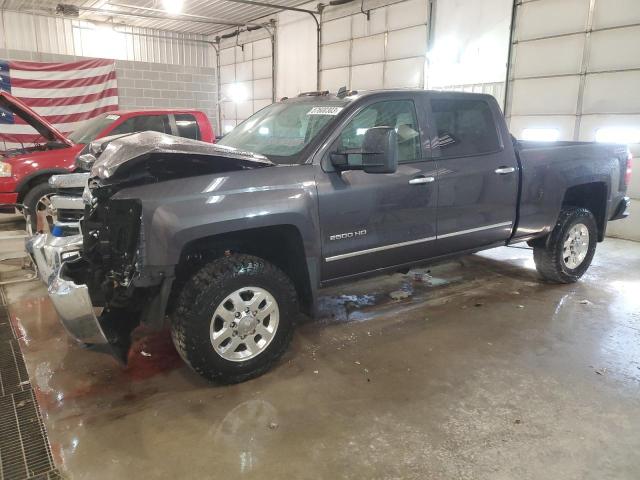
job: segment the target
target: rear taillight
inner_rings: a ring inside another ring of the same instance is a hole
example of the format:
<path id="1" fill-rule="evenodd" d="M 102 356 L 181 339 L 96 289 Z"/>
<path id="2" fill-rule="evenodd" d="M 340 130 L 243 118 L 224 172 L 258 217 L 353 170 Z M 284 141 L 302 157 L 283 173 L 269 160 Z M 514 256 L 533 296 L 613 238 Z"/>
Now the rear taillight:
<path id="1" fill-rule="evenodd" d="M 631 180 L 632 170 L 632 161 L 633 157 L 630 151 L 628 153 L 627 159 L 626 170 L 625 174 L 624 179 L 625 186 L 629 186 Z"/>

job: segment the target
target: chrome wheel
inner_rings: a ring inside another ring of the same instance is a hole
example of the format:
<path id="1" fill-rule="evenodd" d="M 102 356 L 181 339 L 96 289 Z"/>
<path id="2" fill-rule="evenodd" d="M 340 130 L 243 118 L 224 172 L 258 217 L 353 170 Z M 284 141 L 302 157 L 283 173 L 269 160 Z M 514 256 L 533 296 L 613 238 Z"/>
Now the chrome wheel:
<path id="1" fill-rule="evenodd" d="M 36 204 L 36 229 L 38 232 L 49 233 L 52 229 L 55 222 L 57 213 L 54 208 L 51 202 L 51 196 L 54 194 L 48 194 L 41 197 Z"/>
<path id="2" fill-rule="evenodd" d="M 570 229 L 564 242 L 563 249 L 563 261 L 566 267 L 573 270 L 580 266 L 586 257 L 589 249 L 589 232 L 587 227 L 583 223 L 578 223 Z"/>
<path id="3" fill-rule="evenodd" d="M 210 329 L 210 340 L 215 351 L 223 358 L 230 361 L 245 361 L 257 356 L 265 350 L 273 339 L 278 328 L 279 316 L 279 310 L 277 302 L 271 293 L 264 289 L 257 287 L 250 286 L 238 289 L 226 297 L 217 307 L 211 320 Z"/>

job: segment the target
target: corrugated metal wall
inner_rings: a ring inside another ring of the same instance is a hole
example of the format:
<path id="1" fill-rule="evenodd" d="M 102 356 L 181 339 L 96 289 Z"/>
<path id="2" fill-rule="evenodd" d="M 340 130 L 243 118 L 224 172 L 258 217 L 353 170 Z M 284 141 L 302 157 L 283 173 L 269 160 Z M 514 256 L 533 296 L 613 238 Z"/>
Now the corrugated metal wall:
<path id="1" fill-rule="evenodd" d="M 82 21 L 7 11 L 0 11 L 0 56 L 5 51 L 5 58 L 8 51 L 27 51 L 41 53 L 58 54 L 171 64 L 207 67 L 215 66 L 215 51 L 206 41 L 206 36 L 195 34 L 184 34 L 144 28 L 102 24 Z"/>

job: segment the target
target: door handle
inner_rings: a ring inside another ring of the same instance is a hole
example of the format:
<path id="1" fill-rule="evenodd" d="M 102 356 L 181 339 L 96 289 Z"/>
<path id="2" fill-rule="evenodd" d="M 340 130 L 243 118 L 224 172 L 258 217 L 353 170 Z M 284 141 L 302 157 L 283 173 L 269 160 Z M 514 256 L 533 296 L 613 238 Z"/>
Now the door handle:
<path id="1" fill-rule="evenodd" d="M 426 177 L 422 176 L 420 177 L 414 178 L 408 181 L 410 185 L 424 184 L 431 183 L 435 181 L 435 177 Z"/>
<path id="2" fill-rule="evenodd" d="M 516 170 L 515 169 L 514 167 L 500 167 L 494 170 L 494 171 L 496 174 L 503 175 L 507 174 L 512 173 Z"/>

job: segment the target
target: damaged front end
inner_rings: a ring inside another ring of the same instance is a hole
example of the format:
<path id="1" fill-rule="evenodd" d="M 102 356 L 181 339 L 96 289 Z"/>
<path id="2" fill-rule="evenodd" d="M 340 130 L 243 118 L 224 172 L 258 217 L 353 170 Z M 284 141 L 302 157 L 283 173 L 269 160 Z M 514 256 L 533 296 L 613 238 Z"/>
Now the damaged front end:
<path id="1" fill-rule="evenodd" d="M 83 195 L 85 206 L 84 217 L 80 223 L 82 235 L 82 256 L 63 263 L 49 281 L 49 295 L 66 329 L 77 341 L 111 353 L 125 363 L 131 343 L 131 332 L 141 324 L 156 329 L 163 327 L 174 277 L 174 266 L 145 265 L 145 249 L 143 203 L 141 198 L 118 198 L 117 192 L 129 187 L 200 175 L 263 167 L 273 165 L 269 160 L 250 154 L 225 150 L 211 145 L 152 132 L 145 132 L 116 138 L 105 147 L 93 166 L 88 184 Z"/>
<path id="2" fill-rule="evenodd" d="M 140 324 L 144 306 L 153 301 L 152 297 L 159 290 L 150 286 L 146 288 L 141 286 L 141 269 L 138 261 L 141 221 L 141 205 L 139 201 L 108 200 L 91 206 L 87 206 L 82 224 L 83 244 L 81 257 L 64 263 L 49 282 L 49 295 L 67 331 L 79 342 L 95 346 L 112 354 L 125 363 L 130 344 L 130 334 Z"/>

